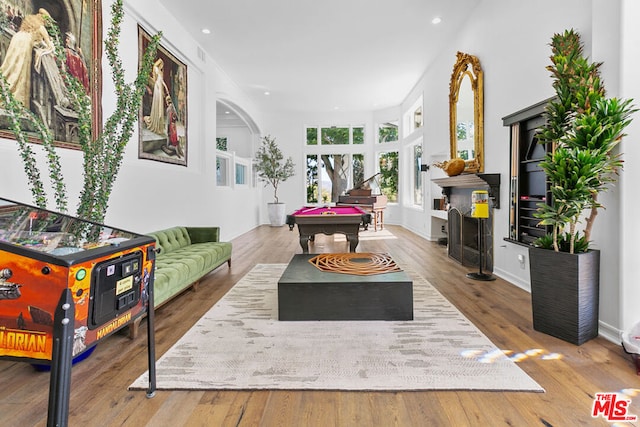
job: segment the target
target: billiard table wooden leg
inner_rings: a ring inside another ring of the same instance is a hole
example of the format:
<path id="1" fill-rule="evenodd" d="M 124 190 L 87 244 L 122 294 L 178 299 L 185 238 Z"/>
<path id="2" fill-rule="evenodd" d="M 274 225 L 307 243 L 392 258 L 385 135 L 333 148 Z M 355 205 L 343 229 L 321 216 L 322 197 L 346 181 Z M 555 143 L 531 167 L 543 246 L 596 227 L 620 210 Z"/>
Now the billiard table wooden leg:
<path id="1" fill-rule="evenodd" d="M 309 252 L 308 243 L 311 237 L 311 236 L 300 234 L 299 240 L 304 254 Z"/>
<path id="2" fill-rule="evenodd" d="M 349 243 L 350 248 L 350 252 L 356 252 L 356 248 L 359 242 L 359 238 L 357 234 L 357 233 L 353 234 L 347 234 L 346 237 Z"/>

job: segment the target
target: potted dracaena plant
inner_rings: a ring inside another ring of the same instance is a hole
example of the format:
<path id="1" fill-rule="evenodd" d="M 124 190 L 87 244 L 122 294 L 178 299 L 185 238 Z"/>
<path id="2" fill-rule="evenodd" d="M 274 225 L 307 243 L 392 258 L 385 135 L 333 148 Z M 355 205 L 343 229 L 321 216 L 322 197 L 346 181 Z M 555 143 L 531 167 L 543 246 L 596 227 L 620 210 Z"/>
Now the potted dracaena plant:
<path id="1" fill-rule="evenodd" d="M 286 205 L 280 202 L 278 196 L 279 185 L 295 174 L 295 166 L 291 157 L 285 160 L 282 152 L 276 142 L 275 138 L 268 135 L 262 138 L 260 146 L 256 153 L 254 161 L 255 166 L 259 179 L 265 183 L 265 187 L 270 184 L 273 188 L 274 201 L 268 204 L 269 219 L 272 226 L 284 226 L 286 217 Z"/>
<path id="2" fill-rule="evenodd" d="M 551 73 L 556 96 L 549 101 L 545 111 L 546 121 L 537 134 L 538 142 L 547 145 L 547 155 L 540 165 L 547 177 L 548 189 L 547 202 L 539 204 L 535 216 L 550 233 L 536 241 L 530 251 L 531 291 L 534 329 L 579 345 L 598 335 L 599 285 L 600 251 L 589 248 L 591 232 L 596 215 L 602 206 L 597 196 L 614 182 L 622 165 L 621 155 L 614 150 L 624 135 L 624 129 L 631 123 L 632 101 L 606 97 L 599 70 L 601 63 L 590 62 L 584 55 L 580 36 L 574 29 L 553 35 L 550 45 L 552 49 L 551 64 L 547 68 Z M 582 220 L 587 225 L 582 232 L 577 229 Z"/>

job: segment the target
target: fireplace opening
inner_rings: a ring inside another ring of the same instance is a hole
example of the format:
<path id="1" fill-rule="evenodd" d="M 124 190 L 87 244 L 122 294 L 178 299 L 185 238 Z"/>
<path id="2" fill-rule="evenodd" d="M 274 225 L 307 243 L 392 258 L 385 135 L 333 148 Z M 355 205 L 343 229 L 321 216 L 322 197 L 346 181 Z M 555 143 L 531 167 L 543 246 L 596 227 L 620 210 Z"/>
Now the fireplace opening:
<path id="1" fill-rule="evenodd" d="M 448 255 L 463 265 L 468 266 L 478 266 L 480 253 L 478 246 L 479 219 L 464 215 L 460 209 L 453 207 L 448 210 Z M 493 270 L 492 222 L 491 218 L 482 221 L 483 245 L 482 251 L 483 261 L 483 269 L 489 271 Z"/>
<path id="2" fill-rule="evenodd" d="M 478 219 L 467 216 L 463 216 L 462 236 L 463 246 L 470 249 L 477 251 L 478 249 Z"/>

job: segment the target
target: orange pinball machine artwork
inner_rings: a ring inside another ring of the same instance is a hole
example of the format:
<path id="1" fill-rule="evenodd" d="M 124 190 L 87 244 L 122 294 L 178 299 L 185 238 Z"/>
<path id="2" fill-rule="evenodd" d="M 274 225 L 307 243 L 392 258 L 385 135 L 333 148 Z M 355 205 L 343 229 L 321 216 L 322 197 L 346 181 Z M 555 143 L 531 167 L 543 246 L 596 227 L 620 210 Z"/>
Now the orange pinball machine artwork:
<path id="1" fill-rule="evenodd" d="M 153 278 L 155 240 L 150 237 L 116 229 L 0 198 L 0 357 L 28 361 L 51 361 L 54 338 L 54 315 L 63 291 L 69 288 L 74 307 L 72 356 L 77 356 L 93 346 L 98 341 L 145 314 Z"/>
<path id="2" fill-rule="evenodd" d="M 153 285 L 155 262 L 155 239 L 150 237 L 0 198 L 0 358 L 51 366 L 47 425 L 66 426 L 68 422 L 72 364 L 74 359 L 88 355 L 97 342 L 146 314 L 148 322 L 147 328 L 149 373 L 149 386 L 146 397 L 153 397 L 156 389 L 154 332 Z"/>

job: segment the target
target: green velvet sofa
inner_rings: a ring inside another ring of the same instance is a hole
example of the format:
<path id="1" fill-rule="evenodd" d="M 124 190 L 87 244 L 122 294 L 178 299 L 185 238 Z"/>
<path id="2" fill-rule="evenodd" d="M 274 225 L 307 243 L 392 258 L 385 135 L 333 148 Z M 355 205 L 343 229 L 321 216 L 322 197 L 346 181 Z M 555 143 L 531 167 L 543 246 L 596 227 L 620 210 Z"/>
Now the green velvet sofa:
<path id="1" fill-rule="evenodd" d="M 154 288 L 154 307 L 159 307 L 188 288 L 197 286 L 199 280 L 225 262 L 231 267 L 231 260 L 232 244 L 228 242 L 221 242 L 219 238 L 220 227 L 196 227 L 176 226 L 146 234 L 156 239 L 156 254 Z M 134 324 L 131 329 L 130 333 L 133 338 L 137 334 L 138 324 Z"/>

